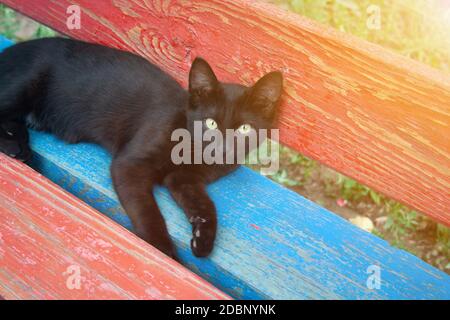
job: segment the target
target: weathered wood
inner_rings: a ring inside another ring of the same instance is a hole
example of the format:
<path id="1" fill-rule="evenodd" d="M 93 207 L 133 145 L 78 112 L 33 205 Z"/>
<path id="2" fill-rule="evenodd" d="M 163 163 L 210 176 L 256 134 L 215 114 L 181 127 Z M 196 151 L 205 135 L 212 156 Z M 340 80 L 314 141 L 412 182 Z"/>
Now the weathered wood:
<path id="1" fill-rule="evenodd" d="M 190 249 L 191 226 L 165 188 L 155 189 L 155 196 L 163 213 L 183 264 L 234 298 L 261 299 L 378 299 L 382 298 L 403 299 L 450 299 L 450 277 L 408 253 L 392 247 L 381 239 L 363 231 L 336 215 L 309 201 L 295 193 L 246 168 L 243 168 L 209 186 L 208 191 L 217 207 L 219 224 L 218 234 L 213 254 L 208 259 L 200 259 L 193 256 Z M 51 135 L 33 132 L 31 138 L 32 147 L 35 155 L 33 166 L 45 175 L 117 222 L 131 228 L 130 221 L 122 209 L 113 190 L 109 173 L 110 156 L 103 150 L 96 146 L 88 144 L 67 145 Z M 380 290 L 372 290 L 367 287 L 367 268 L 373 265 L 381 267 L 382 284 Z"/>
<path id="2" fill-rule="evenodd" d="M 207 0 L 191 1 L 131 0 L 109 1 L 67 0 L 36 0 L 32 1 L 0 0 L 4 3 L 62 32 L 74 37 L 136 52 L 148 58 L 185 84 L 189 65 L 195 56 L 203 56 L 212 64 L 222 80 L 250 83 L 269 70 L 281 69 L 286 77 L 286 91 L 280 125 L 282 142 L 385 194 L 409 205 L 448 225 L 450 221 L 450 78 L 430 68 L 348 35 L 321 26 L 303 17 L 283 11 L 269 4 L 251 0 Z M 69 30 L 66 25 L 66 9 L 71 3 L 81 6 L 81 30 Z"/>
<path id="3" fill-rule="evenodd" d="M 228 299 L 229 297 L 117 224 L 68 193 L 25 165 L 0 154 L 0 295 L 7 299 Z M 80 276 L 79 287 L 75 277 L 78 272 Z"/>
<path id="4" fill-rule="evenodd" d="M 214 254 L 207 259 L 198 259 L 191 254 L 189 246 L 191 227 L 166 190 L 159 187 L 155 192 L 157 200 L 167 220 L 169 229 L 183 262 L 191 269 L 237 298 L 332 299 L 392 298 L 399 299 L 450 299 L 450 277 L 428 265 L 416 257 L 390 246 L 382 240 L 364 232 L 317 205 L 255 173 L 243 167 L 236 172 L 210 186 L 208 190 L 217 206 L 219 222 L 219 231 Z M 31 143 L 34 154 L 33 165 L 48 177 L 124 226 L 131 228 L 130 220 L 123 211 L 112 188 L 108 167 L 111 160 L 105 150 L 90 144 L 68 145 L 51 135 L 32 132 Z M 370 289 L 367 285 L 369 275 L 367 271 L 370 266 L 380 266 L 380 289 Z"/>

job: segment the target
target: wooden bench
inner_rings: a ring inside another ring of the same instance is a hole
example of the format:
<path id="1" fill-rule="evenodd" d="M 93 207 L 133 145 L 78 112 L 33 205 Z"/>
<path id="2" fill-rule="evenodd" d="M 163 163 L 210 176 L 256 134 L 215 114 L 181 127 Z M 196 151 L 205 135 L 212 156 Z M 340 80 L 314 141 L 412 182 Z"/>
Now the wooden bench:
<path id="1" fill-rule="evenodd" d="M 226 295 L 140 239 L 48 180 L 24 164 L 0 154 L 0 295 L 6 299 L 230 299 Z"/>
<path id="2" fill-rule="evenodd" d="M 450 220 L 450 197 L 448 132 L 450 97 L 450 80 L 439 72 L 347 35 L 321 27 L 304 18 L 284 12 L 268 4 L 247 0 L 225 1 L 119 1 L 107 2 L 75 1 L 82 11 L 82 29 L 69 31 L 66 26 L 66 9 L 73 1 L 36 0 L 32 5 L 26 1 L 1 0 L 6 4 L 70 36 L 137 52 L 160 66 L 185 85 L 190 62 L 197 54 L 209 60 L 222 80 L 248 83 L 269 70 L 282 69 L 287 79 L 280 129 L 282 142 L 346 174 L 447 224 Z M 338 299 L 386 298 L 405 299 L 450 299 L 450 277 L 404 251 L 391 247 L 384 241 L 355 227 L 332 213 L 246 168 L 241 169 L 211 185 L 208 190 L 217 205 L 220 226 L 215 252 L 207 260 L 192 257 L 189 246 L 190 226 L 165 189 L 159 187 L 155 192 L 183 262 L 192 270 L 235 298 Z M 122 210 L 112 189 L 108 167 L 111 158 L 104 150 L 89 144 L 67 145 L 50 135 L 33 132 L 34 167 L 52 180 L 129 229 L 130 221 Z M 381 285 L 379 289 L 370 289 L 367 283 L 372 266 L 380 267 Z"/>

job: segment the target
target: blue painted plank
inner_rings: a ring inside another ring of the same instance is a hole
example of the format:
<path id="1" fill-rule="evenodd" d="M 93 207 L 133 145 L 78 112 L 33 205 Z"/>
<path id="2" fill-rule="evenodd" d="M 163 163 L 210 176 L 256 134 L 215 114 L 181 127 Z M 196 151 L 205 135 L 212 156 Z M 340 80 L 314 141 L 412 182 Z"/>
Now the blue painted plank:
<path id="1" fill-rule="evenodd" d="M 6 38 L 1 35 L 0 36 L 0 52 L 4 50 L 7 47 L 13 44 L 14 43 L 10 40 Z"/>
<path id="2" fill-rule="evenodd" d="M 209 186 L 208 191 L 215 202 L 218 210 L 219 228 L 215 250 L 208 259 L 198 259 L 191 254 L 189 244 L 191 232 L 189 224 L 181 211 L 164 188 L 156 188 L 155 194 L 183 262 L 192 270 L 234 297 L 250 299 L 450 299 L 450 277 L 406 252 L 392 247 L 384 241 L 353 226 L 343 219 L 283 187 L 246 168 L 241 169 Z M 34 153 L 33 166 L 52 180 L 127 228 L 131 228 L 130 221 L 121 208 L 113 191 L 108 167 L 111 160 L 107 152 L 96 146 L 89 144 L 69 145 L 48 134 L 31 132 L 31 142 Z M 371 265 L 380 267 L 381 285 L 379 289 L 368 289 L 367 284 L 368 277 L 367 270 Z"/>

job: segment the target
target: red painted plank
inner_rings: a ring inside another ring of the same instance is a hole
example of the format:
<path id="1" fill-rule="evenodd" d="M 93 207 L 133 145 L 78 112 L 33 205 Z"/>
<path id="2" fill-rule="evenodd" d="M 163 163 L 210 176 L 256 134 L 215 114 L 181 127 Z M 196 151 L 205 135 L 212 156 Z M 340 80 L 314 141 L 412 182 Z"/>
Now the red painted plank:
<path id="1" fill-rule="evenodd" d="M 229 297 L 214 287 L 120 226 L 96 211 L 25 165 L 0 154 L 0 295 L 7 299 L 229 299 Z M 79 288 L 75 277 L 79 270 L 80 279 Z"/>
<path id="2" fill-rule="evenodd" d="M 286 88 L 280 125 L 282 142 L 389 196 L 407 204 L 450 226 L 450 78 L 442 73 L 346 34 L 322 27 L 306 19 L 263 2 L 250 0 L 191 0 L 176 1 L 142 0 L 100 1 L 76 0 L 36 0 L 32 1 L 0 0 L 12 7 L 70 36 L 133 51 L 146 57 L 167 71 L 182 83 L 186 84 L 188 69 L 194 56 L 203 56 L 212 64 L 222 80 L 250 83 L 269 70 L 282 69 L 286 78 Z M 81 7 L 81 30 L 69 30 L 66 25 L 67 7 L 73 3 Z"/>

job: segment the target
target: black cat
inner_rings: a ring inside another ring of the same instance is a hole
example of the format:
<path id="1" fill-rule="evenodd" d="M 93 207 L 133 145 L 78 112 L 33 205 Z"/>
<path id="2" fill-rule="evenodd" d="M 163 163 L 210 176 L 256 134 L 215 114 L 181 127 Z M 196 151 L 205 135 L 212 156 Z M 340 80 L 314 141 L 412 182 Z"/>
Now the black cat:
<path id="1" fill-rule="evenodd" d="M 170 136 L 175 129 L 184 128 L 192 131 L 194 121 L 203 121 L 207 127 L 223 131 L 227 129 L 238 129 L 243 125 L 256 129 L 271 128 L 277 116 L 277 106 L 282 89 L 282 75 L 278 72 L 272 72 L 263 77 L 252 88 L 240 85 L 220 83 L 207 62 L 200 58 L 194 60 L 189 76 L 189 91 L 184 90 L 174 79 L 141 57 L 130 53 L 102 46 L 69 39 L 51 38 L 20 43 L 5 50 L 0 56 L 0 151 L 24 161 L 30 157 L 26 125 L 35 129 L 50 132 L 71 144 L 83 141 L 96 143 L 106 148 L 113 156 L 111 171 L 114 186 L 123 207 L 131 219 L 137 235 L 170 256 L 177 257 L 164 220 L 152 195 L 153 185 L 160 184 L 167 186 L 173 197 L 186 214 L 192 225 L 193 235 L 191 246 L 193 253 L 199 257 L 207 256 L 213 249 L 217 226 L 215 206 L 207 194 L 206 185 L 235 169 L 237 164 L 189 164 L 175 165 L 171 160 L 171 151 L 174 145 Z"/>

